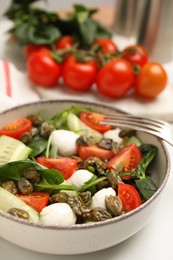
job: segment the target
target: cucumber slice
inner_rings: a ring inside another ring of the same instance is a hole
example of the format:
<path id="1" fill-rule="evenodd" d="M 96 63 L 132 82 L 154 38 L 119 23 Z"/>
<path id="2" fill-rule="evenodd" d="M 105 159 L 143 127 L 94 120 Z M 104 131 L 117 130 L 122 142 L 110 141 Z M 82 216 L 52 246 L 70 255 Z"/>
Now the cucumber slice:
<path id="1" fill-rule="evenodd" d="M 31 221 L 37 223 L 39 222 L 39 213 L 29 206 L 19 198 L 14 195 L 1 187 L 0 188 L 0 210 L 5 211 L 3 212 L 7 212 L 12 208 L 17 208 L 23 210 L 27 212 L 29 216 L 29 221 Z"/>
<path id="2" fill-rule="evenodd" d="M 75 114 L 71 113 L 69 113 L 67 119 L 67 125 L 70 130 L 77 133 L 77 134 L 82 135 L 87 135 L 92 138 L 93 138 L 95 142 L 99 142 L 103 137 L 103 135 L 97 131 L 94 130 L 81 121 Z"/>
<path id="3" fill-rule="evenodd" d="M 132 136 L 129 138 L 128 145 L 131 144 L 137 144 L 135 145 L 139 147 L 141 145 L 141 141 L 135 136 Z"/>
<path id="4" fill-rule="evenodd" d="M 28 158 L 28 156 L 32 151 L 32 149 L 28 147 L 20 141 L 10 137 L 3 135 L 4 136 L 0 136 L 0 165 L 6 164 L 6 163 L 19 160 L 24 160 Z"/>

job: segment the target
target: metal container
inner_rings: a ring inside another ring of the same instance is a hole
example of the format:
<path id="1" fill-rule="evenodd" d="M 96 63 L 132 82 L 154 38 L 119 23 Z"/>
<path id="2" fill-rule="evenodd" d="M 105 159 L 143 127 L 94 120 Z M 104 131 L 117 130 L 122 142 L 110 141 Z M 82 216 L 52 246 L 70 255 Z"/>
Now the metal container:
<path id="1" fill-rule="evenodd" d="M 173 57 L 173 0 L 117 0 L 116 7 L 116 11 L 114 25 L 114 30 L 115 34 L 119 34 L 126 37 L 130 37 L 134 36 L 135 42 L 141 44 L 147 49 L 151 59 L 159 62 L 166 63 L 172 61 Z"/>

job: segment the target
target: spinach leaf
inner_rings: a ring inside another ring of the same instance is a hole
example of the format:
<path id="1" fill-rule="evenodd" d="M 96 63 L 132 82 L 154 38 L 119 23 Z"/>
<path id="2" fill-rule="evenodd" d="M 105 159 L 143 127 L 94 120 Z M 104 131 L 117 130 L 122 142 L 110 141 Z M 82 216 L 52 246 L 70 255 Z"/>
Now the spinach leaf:
<path id="1" fill-rule="evenodd" d="M 76 190 L 75 186 L 68 184 L 70 185 L 56 184 L 50 184 L 45 182 L 47 181 L 43 180 L 37 184 L 34 185 L 34 190 L 37 191 L 41 191 L 50 192 L 48 193 L 53 194 L 59 192 L 61 190 L 70 190 L 77 191 L 77 188 Z"/>
<path id="2" fill-rule="evenodd" d="M 30 168 L 34 168 L 37 170 L 41 177 L 40 183 L 50 185 L 57 185 L 61 184 L 64 180 L 64 178 L 62 174 L 58 171 L 54 169 L 44 169 L 36 163 L 34 161 L 28 160 L 20 160 L 22 161 L 17 161 L 8 163 L 0 166 L 0 179 L 1 183 L 5 181 L 11 180 L 15 182 L 16 182 L 24 176 L 22 174 L 25 169 Z"/>
<path id="3" fill-rule="evenodd" d="M 144 200 L 148 200 L 157 190 L 157 187 L 150 176 L 148 176 L 144 179 L 141 179 L 135 180 L 135 182 L 138 188 L 144 199 Z"/>
<path id="4" fill-rule="evenodd" d="M 146 171 L 148 166 L 155 157 L 157 153 L 157 147 L 156 147 L 152 145 L 149 146 L 145 146 L 145 148 L 147 147 L 147 152 L 145 151 L 144 155 L 140 163 L 137 168 L 133 171 L 132 176 L 134 178 L 141 179 L 145 179 L 146 175 Z"/>
<path id="5" fill-rule="evenodd" d="M 40 136 L 36 135 L 38 136 L 33 137 L 32 141 L 27 145 L 33 150 L 31 154 L 30 153 L 30 158 L 37 156 L 42 153 L 46 150 L 47 144 L 48 141 L 44 138 Z"/>

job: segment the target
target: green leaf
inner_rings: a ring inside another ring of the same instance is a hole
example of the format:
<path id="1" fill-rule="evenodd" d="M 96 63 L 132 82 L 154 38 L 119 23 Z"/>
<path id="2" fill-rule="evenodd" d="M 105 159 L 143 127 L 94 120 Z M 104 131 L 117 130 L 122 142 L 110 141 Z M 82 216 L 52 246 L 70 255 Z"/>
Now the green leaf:
<path id="1" fill-rule="evenodd" d="M 148 176 L 144 179 L 135 180 L 135 182 L 140 192 L 144 198 L 144 200 L 148 200 L 157 190 L 157 187 L 153 181 L 151 177 Z"/>
<path id="2" fill-rule="evenodd" d="M 30 155 L 30 158 L 33 157 L 37 156 L 45 151 L 47 146 L 47 140 L 44 138 L 40 136 L 35 136 L 32 140 L 28 145 L 33 151 L 32 152 Z"/>
<path id="3" fill-rule="evenodd" d="M 38 171 L 42 178 L 41 177 L 41 182 L 39 182 L 43 184 L 44 183 L 48 184 L 47 183 L 52 185 L 55 184 L 59 184 L 63 182 L 64 180 L 64 178 L 62 174 L 58 171 L 54 169 L 40 169 L 42 170 L 38 170 Z"/>
<path id="4" fill-rule="evenodd" d="M 146 171 L 148 167 L 151 162 L 155 157 L 157 153 L 157 147 L 156 147 L 152 145 L 149 145 L 144 147 L 148 149 L 142 154 L 144 154 L 142 159 L 137 168 L 133 171 L 132 176 L 134 178 L 141 179 L 145 179 L 146 175 Z"/>

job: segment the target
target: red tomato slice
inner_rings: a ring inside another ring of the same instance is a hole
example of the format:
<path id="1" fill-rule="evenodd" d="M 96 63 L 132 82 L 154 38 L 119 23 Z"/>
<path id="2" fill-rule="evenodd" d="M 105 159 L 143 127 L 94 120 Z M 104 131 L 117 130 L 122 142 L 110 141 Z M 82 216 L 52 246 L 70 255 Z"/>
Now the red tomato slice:
<path id="1" fill-rule="evenodd" d="M 104 115 L 98 113 L 92 112 L 82 112 L 81 111 L 80 116 L 81 121 L 82 121 L 88 126 L 97 131 L 101 133 L 103 133 L 113 128 L 111 127 L 113 126 L 108 125 L 104 125 L 100 124 L 100 121 L 104 119 Z"/>
<path id="2" fill-rule="evenodd" d="M 14 121 L 0 129 L 0 135 L 6 135 L 14 138 L 19 139 L 23 133 L 28 132 L 32 127 L 32 123 L 29 119 L 25 118 L 21 119 Z"/>
<path id="3" fill-rule="evenodd" d="M 47 192 L 34 192 L 28 195 L 24 195 L 18 194 L 16 196 L 20 198 L 22 200 L 28 205 L 35 209 L 36 211 L 40 212 L 48 203 L 49 197 L 49 193 Z"/>
<path id="4" fill-rule="evenodd" d="M 118 186 L 118 196 L 120 199 L 123 205 L 124 210 L 128 212 L 140 206 L 141 204 L 141 200 L 140 196 L 138 192 L 132 185 L 121 183 L 119 183 Z"/>
<path id="5" fill-rule="evenodd" d="M 100 148 L 95 145 L 88 146 L 80 145 L 78 147 L 78 154 L 82 160 L 85 160 L 90 157 L 97 157 L 104 161 L 104 160 L 108 160 L 115 154 L 112 151 Z"/>
<path id="6" fill-rule="evenodd" d="M 131 171 L 137 167 L 142 157 L 141 151 L 139 149 L 135 144 L 131 144 L 129 145 L 118 152 L 116 153 L 108 163 L 107 166 L 108 169 L 115 168 L 113 169 L 117 169 L 122 162 L 124 166 L 122 171 L 124 172 L 127 171 Z M 131 175 L 126 176 L 122 177 L 122 179 L 127 180 L 131 178 Z"/>
<path id="7" fill-rule="evenodd" d="M 48 168 L 52 168 L 57 170 L 62 173 L 65 179 L 66 179 L 70 178 L 75 171 L 77 167 L 78 163 L 78 161 L 74 159 L 65 157 L 54 158 L 38 157 L 37 160 L 38 163 L 43 165 L 47 167 Z"/>

